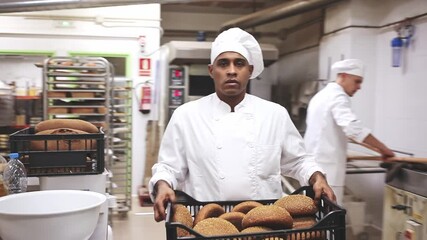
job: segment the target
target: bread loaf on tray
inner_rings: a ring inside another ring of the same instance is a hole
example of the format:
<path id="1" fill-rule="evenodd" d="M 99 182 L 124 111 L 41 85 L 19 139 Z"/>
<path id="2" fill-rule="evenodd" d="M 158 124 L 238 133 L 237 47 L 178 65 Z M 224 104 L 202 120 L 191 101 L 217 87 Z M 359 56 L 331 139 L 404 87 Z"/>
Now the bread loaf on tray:
<path id="1" fill-rule="evenodd" d="M 75 119 L 49 119 L 51 120 L 46 120 L 41 122 L 36 125 L 35 126 L 35 132 L 37 133 L 46 130 L 56 129 L 61 128 L 65 128 L 78 130 L 83 131 L 87 133 L 98 133 L 99 131 L 97 127 L 91 123 L 83 120 Z"/>
<path id="2" fill-rule="evenodd" d="M 36 151 L 44 151 L 48 150 L 52 151 L 65 150 L 87 150 L 96 148 L 96 141 L 92 139 L 82 139 L 76 138 L 78 139 L 60 140 L 35 140 L 31 141 L 31 150 Z M 63 134 L 88 134 L 87 132 L 75 129 L 65 128 L 59 128 L 57 129 L 52 129 L 41 131 L 36 133 L 36 135 L 42 135 Z"/>

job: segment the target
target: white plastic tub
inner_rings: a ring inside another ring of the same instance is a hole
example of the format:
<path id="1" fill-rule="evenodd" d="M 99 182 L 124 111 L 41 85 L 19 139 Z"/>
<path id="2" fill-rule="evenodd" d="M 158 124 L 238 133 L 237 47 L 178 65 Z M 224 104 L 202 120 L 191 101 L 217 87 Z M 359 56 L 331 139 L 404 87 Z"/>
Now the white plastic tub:
<path id="1" fill-rule="evenodd" d="M 0 198 L 0 237 L 4 240 L 23 240 L 27 239 L 36 240 L 87 240 L 95 230 L 99 216 L 101 206 L 106 200 L 106 196 L 96 192 L 73 190 L 48 190 L 46 191 L 29 192 L 5 196 Z"/>

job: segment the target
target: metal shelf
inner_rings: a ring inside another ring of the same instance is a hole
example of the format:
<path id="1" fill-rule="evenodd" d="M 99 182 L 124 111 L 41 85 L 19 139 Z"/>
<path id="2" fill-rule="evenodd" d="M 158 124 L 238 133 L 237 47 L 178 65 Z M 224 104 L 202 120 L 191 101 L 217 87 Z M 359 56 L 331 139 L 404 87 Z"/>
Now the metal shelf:
<path id="1" fill-rule="evenodd" d="M 106 114 L 96 113 L 48 113 L 46 116 L 48 117 L 45 119 L 62 118 L 75 118 L 81 116 L 92 116 L 101 117 L 105 117 Z M 87 121 L 89 120 L 85 119 L 83 119 Z M 88 122 L 92 122 L 92 123 L 94 122 L 90 121 Z"/>
<path id="2" fill-rule="evenodd" d="M 100 85 L 104 85 L 105 83 L 106 82 L 101 82 L 102 78 L 101 80 L 91 81 L 86 81 L 81 79 L 80 81 L 70 80 L 58 80 L 46 82 L 49 84 L 81 84 Z"/>
<path id="3" fill-rule="evenodd" d="M 104 89 L 89 89 L 83 88 L 79 89 L 73 88 L 60 88 L 62 89 L 56 88 L 58 89 L 50 89 L 49 92 L 66 92 L 77 93 L 81 92 L 90 93 L 94 92 L 99 93 L 107 93 L 109 92 Z M 66 98 L 65 96 L 64 98 Z"/>
<path id="4" fill-rule="evenodd" d="M 68 118 L 84 120 L 90 122 L 99 127 L 102 127 L 107 137 L 110 132 L 109 127 L 110 90 L 108 91 L 111 82 L 114 77 L 114 71 L 112 66 L 105 58 L 91 57 L 52 57 L 45 60 L 43 64 L 43 115 L 44 119 L 66 119 Z M 105 154 L 104 162 L 108 162 L 109 154 Z M 109 149 L 109 143 L 105 140 L 105 148 Z M 89 74 L 88 71 L 94 71 L 101 74 Z M 87 64 L 94 65 L 89 67 Z"/>
<path id="5" fill-rule="evenodd" d="M 103 101 L 106 99 L 102 98 L 86 98 L 70 97 L 48 97 L 48 99 L 53 100 L 74 100 L 74 101 L 78 100 L 82 100 L 99 101 Z"/>
<path id="6" fill-rule="evenodd" d="M 76 118 L 91 122 L 103 128 L 107 136 L 109 133 L 109 125 L 110 119 L 109 112 L 110 106 L 110 84 L 114 78 L 114 71 L 113 67 L 106 59 L 98 57 L 52 57 L 45 60 L 43 64 L 43 111 L 44 119 L 63 118 Z M 106 141 L 106 149 L 109 145 Z"/>
<path id="7" fill-rule="evenodd" d="M 132 136 L 132 79 L 114 79 L 114 69 L 110 63 L 103 58 L 91 58 L 55 57 L 46 60 L 43 67 L 44 75 L 44 101 L 45 107 L 44 115 L 45 119 L 52 118 L 79 118 L 104 127 L 106 133 L 105 166 L 111 173 L 107 192 L 117 197 L 118 208 L 109 209 L 113 212 L 125 213 L 131 209 L 132 159 L 132 146 L 131 142 Z M 77 112 L 84 109 L 93 109 L 94 113 Z M 51 111 L 64 111 L 65 113 L 56 113 Z M 102 109 L 104 112 L 95 112 Z M 119 142 L 113 141 L 120 138 Z"/>
<path id="8" fill-rule="evenodd" d="M 88 77 L 99 78 L 103 78 L 108 77 L 108 73 L 99 74 L 87 73 L 68 72 L 67 72 L 51 72 L 46 74 L 48 75 L 46 76 L 51 77 Z"/>
<path id="9" fill-rule="evenodd" d="M 112 82 L 111 95 L 111 116 L 110 120 L 111 132 L 111 148 L 113 152 L 113 155 L 109 166 L 113 175 L 111 179 L 113 187 L 111 187 L 111 194 L 117 197 L 118 208 L 113 209 L 118 213 L 123 213 L 128 211 L 131 209 L 132 199 L 131 193 L 132 181 L 132 102 L 132 81 L 128 79 L 122 80 Z"/>

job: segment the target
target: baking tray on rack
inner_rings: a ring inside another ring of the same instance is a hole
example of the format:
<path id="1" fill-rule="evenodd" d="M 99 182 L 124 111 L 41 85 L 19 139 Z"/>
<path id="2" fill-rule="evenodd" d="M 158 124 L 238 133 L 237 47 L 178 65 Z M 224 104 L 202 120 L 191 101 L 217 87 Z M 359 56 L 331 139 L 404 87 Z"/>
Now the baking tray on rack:
<path id="1" fill-rule="evenodd" d="M 265 232 L 215 236 L 205 236 L 178 222 L 172 222 L 173 210 L 173 204 L 183 204 L 188 208 L 193 218 L 204 205 L 211 203 L 216 203 L 222 206 L 226 212 L 230 212 L 234 206 L 244 201 L 227 201 L 205 202 L 201 202 L 194 199 L 185 193 L 177 190 L 175 203 L 168 203 L 167 208 L 166 225 L 166 230 L 167 240 L 208 240 L 259 240 L 296 240 L 300 239 L 311 240 L 345 240 L 346 236 L 345 229 L 345 218 L 346 210 L 342 208 L 324 196 L 322 196 L 318 206 L 319 210 L 316 214 L 316 224 L 310 228 L 277 230 Z M 291 194 L 303 194 L 314 199 L 314 193 L 313 188 L 305 185 Z M 191 236 L 181 237 L 177 236 L 178 227 L 187 230 Z M 255 200 L 265 205 L 273 204 L 278 199 L 271 199 L 269 200 Z"/>
<path id="2" fill-rule="evenodd" d="M 104 134 L 101 128 L 99 133 L 83 134 L 63 134 L 41 135 L 36 135 L 33 127 L 20 130 L 14 133 L 9 136 L 10 151 L 19 153 L 20 159 L 26 168 L 28 177 L 49 176 L 75 175 L 98 174 L 104 173 L 104 149 L 105 143 Z M 42 142 L 45 147 L 41 150 L 33 150 L 31 146 L 32 141 Z M 81 141 L 85 147 L 77 150 L 72 149 L 71 141 Z M 48 148 L 48 142 L 54 142 L 57 147 L 56 149 Z M 67 145 L 71 147 L 67 149 L 59 146 Z"/>

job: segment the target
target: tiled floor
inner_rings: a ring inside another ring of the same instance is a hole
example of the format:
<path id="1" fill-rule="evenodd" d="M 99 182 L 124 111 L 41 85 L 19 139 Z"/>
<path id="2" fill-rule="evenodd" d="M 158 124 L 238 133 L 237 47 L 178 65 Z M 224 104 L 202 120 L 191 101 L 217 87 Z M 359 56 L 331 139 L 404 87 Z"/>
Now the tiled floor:
<path id="1" fill-rule="evenodd" d="M 153 211 L 152 207 L 141 207 L 137 198 L 132 201 L 132 211 L 128 212 L 126 216 L 122 216 L 116 215 L 112 217 L 112 223 L 113 239 L 116 240 L 166 240 L 165 221 L 158 223 L 156 222 L 152 214 L 144 215 L 136 215 L 139 213 L 152 213 Z"/>
<path id="2" fill-rule="evenodd" d="M 381 231 L 375 228 L 367 226 L 362 232 L 358 232 L 357 234 L 353 234 L 351 227 L 347 227 L 346 230 L 346 240 L 381 240 L 382 238 Z"/>

